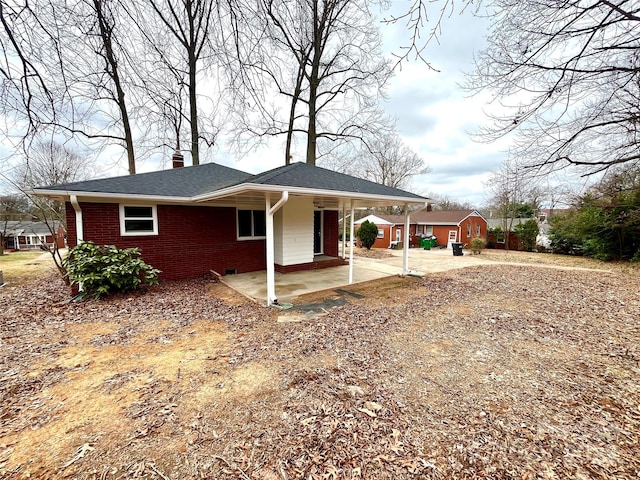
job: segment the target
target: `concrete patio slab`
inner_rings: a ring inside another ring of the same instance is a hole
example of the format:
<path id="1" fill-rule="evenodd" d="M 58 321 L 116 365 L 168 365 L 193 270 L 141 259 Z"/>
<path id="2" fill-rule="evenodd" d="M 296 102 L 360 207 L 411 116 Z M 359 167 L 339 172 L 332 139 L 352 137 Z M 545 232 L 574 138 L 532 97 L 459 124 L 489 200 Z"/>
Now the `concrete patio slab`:
<path id="1" fill-rule="evenodd" d="M 289 302 L 297 296 L 322 290 L 340 288 L 348 284 L 349 265 L 281 274 L 283 273 L 275 272 L 276 293 L 279 303 Z M 251 298 L 261 302 L 266 302 L 267 295 L 266 278 L 266 270 L 241 274 L 224 276 L 221 280 L 232 288 Z M 354 261 L 353 283 L 358 283 L 400 274 L 402 270 L 401 263 L 399 267 L 378 262 L 368 262 L 369 259 L 357 258 Z"/>

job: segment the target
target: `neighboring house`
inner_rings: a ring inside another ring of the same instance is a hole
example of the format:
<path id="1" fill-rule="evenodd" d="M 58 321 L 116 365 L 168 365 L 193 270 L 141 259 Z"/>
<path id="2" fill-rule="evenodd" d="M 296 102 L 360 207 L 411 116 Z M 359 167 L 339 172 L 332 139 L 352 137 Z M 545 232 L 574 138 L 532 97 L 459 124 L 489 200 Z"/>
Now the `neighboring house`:
<path id="1" fill-rule="evenodd" d="M 371 214 L 354 222 L 356 230 L 366 221 L 374 223 L 378 228 L 378 235 L 372 247 L 373 248 L 389 248 L 400 240 L 395 240 L 393 228 L 395 224 L 392 222 L 382 218 L 379 216 Z"/>
<path id="2" fill-rule="evenodd" d="M 64 248 L 65 244 L 64 233 L 64 229 L 60 226 L 56 229 L 57 233 L 55 239 L 48 226 L 43 222 L 21 221 L 7 221 L 5 226 L 5 221 L 0 224 L 4 230 L 4 248 L 8 250 L 22 250 L 37 249 L 44 245 L 49 246 L 53 246 L 54 242 L 57 242 L 59 248 Z"/>
<path id="3" fill-rule="evenodd" d="M 488 245 L 490 248 L 505 249 L 506 245 L 506 240 L 505 225 L 510 226 L 511 230 L 509 237 L 509 249 L 513 250 L 517 250 L 521 248 L 519 237 L 513 231 L 519 224 L 523 224 L 532 219 L 538 223 L 539 232 L 536 238 L 536 245 L 543 249 L 547 249 L 551 248 L 551 243 L 550 234 L 551 228 L 546 220 L 550 216 L 542 211 L 536 218 L 515 218 L 511 219 L 493 218 L 488 220 L 488 225 L 491 230 L 499 227 L 503 230 L 499 233 L 493 233 L 488 235 Z"/>
<path id="4" fill-rule="evenodd" d="M 409 236 L 410 246 L 418 246 L 421 238 L 436 236 L 438 246 L 449 246 L 453 242 L 470 243 L 471 239 L 475 237 L 487 238 L 487 222 L 482 215 L 475 210 L 442 210 L 434 211 L 427 207 L 410 213 L 409 230 Z M 402 241 L 404 237 L 404 215 L 371 215 L 357 221 L 361 223 L 365 220 L 371 221 L 379 227 L 379 236 L 374 244 L 374 248 L 389 248 Z"/>
<path id="5" fill-rule="evenodd" d="M 426 236 L 435 236 L 437 239 L 437 245 L 450 247 L 451 243 L 456 242 L 466 244 L 470 243 L 472 239 L 477 237 L 486 238 L 487 234 L 487 220 L 476 210 L 431 210 L 428 206 L 411 214 L 412 222 L 415 222 L 415 231 L 411 232 L 412 239 L 412 245 L 417 245 L 421 237 Z"/>
<path id="6" fill-rule="evenodd" d="M 388 206 L 424 205 L 428 199 L 417 195 L 304 163 L 295 163 L 255 175 L 211 163 L 197 166 L 176 168 L 163 171 L 37 188 L 32 193 L 66 202 L 69 247 L 75 246 L 81 240 L 124 247 L 140 247 L 144 261 L 163 271 L 161 277 L 165 279 L 189 278 L 207 274 L 212 270 L 224 274 L 267 270 L 267 300 L 269 304 L 277 302 L 275 294 L 274 271 L 287 272 L 345 263 L 345 245 L 340 256 L 338 250 L 338 211 L 345 217 L 348 209 L 353 220 L 355 209 Z M 406 257 L 402 269 L 408 271 Z"/>

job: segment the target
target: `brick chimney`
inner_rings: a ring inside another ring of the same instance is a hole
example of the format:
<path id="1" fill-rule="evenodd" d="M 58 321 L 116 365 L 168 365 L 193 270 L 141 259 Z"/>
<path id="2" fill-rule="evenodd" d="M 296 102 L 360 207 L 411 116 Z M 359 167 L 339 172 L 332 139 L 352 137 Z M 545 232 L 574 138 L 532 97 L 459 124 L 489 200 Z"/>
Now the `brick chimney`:
<path id="1" fill-rule="evenodd" d="M 179 168 L 184 167 L 184 158 L 180 151 L 176 150 L 173 155 L 172 158 L 172 162 L 173 168 Z"/>
<path id="2" fill-rule="evenodd" d="M 432 204 L 430 203 L 428 203 L 426 209 L 427 212 L 431 212 L 432 210 Z"/>

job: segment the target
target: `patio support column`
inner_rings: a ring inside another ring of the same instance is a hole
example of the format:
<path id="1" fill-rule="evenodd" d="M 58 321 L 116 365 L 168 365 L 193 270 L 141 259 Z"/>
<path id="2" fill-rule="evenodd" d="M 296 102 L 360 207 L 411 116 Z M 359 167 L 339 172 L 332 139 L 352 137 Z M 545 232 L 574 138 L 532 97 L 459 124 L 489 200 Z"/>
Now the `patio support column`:
<path id="1" fill-rule="evenodd" d="M 349 279 L 348 283 L 351 284 L 353 283 L 353 267 L 354 245 L 355 240 L 354 235 L 354 201 L 355 200 L 351 199 L 350 206 L 350 245 L 349 268 Z"/>
<path id="2" fill-rule="evenodd" d="M 273 219 L 274 215 L 288 199 L 288 191 L 284 191 L 281 198 L 275 205 L 271 206 L 271 200 L 269 192 L 266 195 L 265 215 L 266 225 L 266 242 L 265 246 L 266 252 L 267 290 L 267 306 L 277 303 L 277 299 L 275 291 L 275 269 L 274 260 L 275 256 L 274 251 L 274 226 Z"/>
<path id="3" fill-rule="evenodd" d="M 347 230 L 346 221 L 346 206 L 345 202 L 343 202 L 342 215 L 343 220 L 342 251 L 342 258 L 345 259 L 346 257 L 346 234 Z"/>
<path id="4" fill-rule="evenodd" d="M 403 243 L 404 241 L 403 258 L 403 275 L 407 275 L 409 273 L 408 262 L 409 251 L 410 227 L 410 217 L 408 204 L 405 204 L 404 207 L 405 214 L 404 223 L 404 236 Z"/>
<path id="5" fill-rule="evenodd" d="M 78 245 L 84 240 L 83 223 L 83 217 L 81 208 L 80 208 L 78 200 L 76 195 L 70 195 L 70 202 L 74 208 L 75 214 L 76 236 L 76 244 Z"/>

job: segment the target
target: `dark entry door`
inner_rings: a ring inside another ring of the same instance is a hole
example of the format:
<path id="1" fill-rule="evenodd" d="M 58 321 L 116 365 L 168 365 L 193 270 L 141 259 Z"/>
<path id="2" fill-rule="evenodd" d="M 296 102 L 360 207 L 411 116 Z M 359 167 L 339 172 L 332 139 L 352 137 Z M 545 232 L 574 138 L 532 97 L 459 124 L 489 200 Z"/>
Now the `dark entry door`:
<path id="1" fill-rule="evenodd" d="M 314 213 L 314 255 L 318 255 L 323 254 L 323 218 L 322 211 L 315 210 Z"/>

